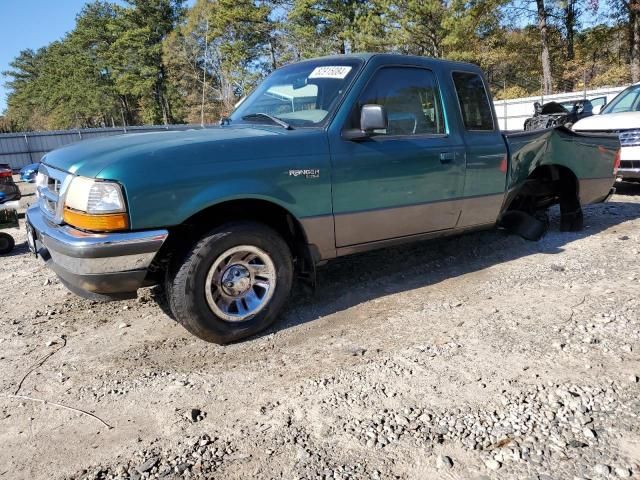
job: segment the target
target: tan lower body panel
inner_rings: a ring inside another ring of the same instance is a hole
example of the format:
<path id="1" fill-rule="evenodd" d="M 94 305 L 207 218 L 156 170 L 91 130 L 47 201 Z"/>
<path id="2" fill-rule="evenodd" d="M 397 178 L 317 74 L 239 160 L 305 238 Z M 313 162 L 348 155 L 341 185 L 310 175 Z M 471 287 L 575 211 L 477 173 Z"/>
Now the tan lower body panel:
<path id="1" fill-rule="evenodd" d="M 609 193 L 614 184 L 615 179 L 612 177 L 604 177 L 606 178 L 583 179 L 579 179 L 579 190 L 580 202 L 582 205 L 586 205 L 602 201 Z"/>
<path id="2" fill-rule="evenodd" d="M 308 243 L 314 246 L 321 261 L 352 252 L 361 251 L 390 244 L 408 241 L 412 238 L 429 238 L 460 233 L 473 227 L 489 228 L 496 223 L 504 197 L 503 193 L 476 197 L 460 198 L 450 201 L 436 202 L 385 209 L 336 215 L 335 222 L 331 215 L 303 218 L 301 222 L 306 234 Z"/>

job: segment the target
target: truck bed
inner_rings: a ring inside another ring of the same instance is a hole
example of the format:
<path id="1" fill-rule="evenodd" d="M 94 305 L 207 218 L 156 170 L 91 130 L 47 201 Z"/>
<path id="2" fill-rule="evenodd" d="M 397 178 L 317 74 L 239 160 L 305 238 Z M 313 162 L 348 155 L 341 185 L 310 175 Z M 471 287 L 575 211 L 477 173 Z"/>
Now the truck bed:
<path id="1" fill-rule="evenodd" d="M 620 148 L 619 137 L 614 134 L 600 134 L 578 133 L 563 127 L 550 129 L 522 132 L 504 132 L 503 136 L 508 150 L 509 162 L 506 183 L 507 192 L 518 189 L 537 168 L 547 165 L 553 165 L 568 168 L 576 177 L 580 186 L 580 198 L 582 204 L 592 203 L 606 197 L 615 179 L 613 171 L 616 155 Z"/>

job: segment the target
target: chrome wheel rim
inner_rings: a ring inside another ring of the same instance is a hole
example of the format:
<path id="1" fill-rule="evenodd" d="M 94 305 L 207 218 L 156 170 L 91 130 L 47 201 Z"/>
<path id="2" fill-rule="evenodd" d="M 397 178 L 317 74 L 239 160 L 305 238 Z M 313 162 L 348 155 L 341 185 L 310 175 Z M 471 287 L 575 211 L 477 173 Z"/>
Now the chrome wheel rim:
<path id="1" fill-rule="evenodd" d="M 241 245 L 227 250 L 214 261 L 210 268 L 205 281 L 205 295 L 209 307 L 215 315 L 229 322 L 238 322 L 248 320 L 257 314 L 268 304 L 274 293 L 276 284 L 276 271 L 274 263 L 268 254 L 258 247 L 247 245 Z"/>

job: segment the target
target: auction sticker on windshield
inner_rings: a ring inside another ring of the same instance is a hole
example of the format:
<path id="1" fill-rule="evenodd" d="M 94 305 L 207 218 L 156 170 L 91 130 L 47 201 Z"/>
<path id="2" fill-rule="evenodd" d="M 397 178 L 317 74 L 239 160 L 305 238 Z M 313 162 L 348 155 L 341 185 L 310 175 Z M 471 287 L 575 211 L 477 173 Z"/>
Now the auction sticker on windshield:
<path id="1" fill-rule="evenodd" d="M 350 71 L 352 67 L 350 66 L 319 66 L 314 69 L 311 73 L 308 78 L 322 78 L 343 79 L 347 76 Z"/>

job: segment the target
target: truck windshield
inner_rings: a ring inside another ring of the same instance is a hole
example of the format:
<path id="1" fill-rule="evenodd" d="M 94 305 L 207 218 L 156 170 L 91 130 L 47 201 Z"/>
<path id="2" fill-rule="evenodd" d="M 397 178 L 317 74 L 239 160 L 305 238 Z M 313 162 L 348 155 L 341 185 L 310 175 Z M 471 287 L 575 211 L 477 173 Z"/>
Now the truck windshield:
<path id="1" fill-rule="evenodd" d="M 625 112 L 631 112 L 640 111 L 640 84 L 629 87 L 620 93 L 602 110 L 601 114 Z"/>
<path id="2" fill-rule="evenodd" d="M 248 98 L 240 103 L 230 117 L 231 123 L 253 123 L 276 124 L 278 120 L 292 127 L 316 127 L 324 125 L 336 107 L 363 63 L 360 59 L 347 58 L 343 59 L 326 59 L 297 63 L 277 70 L 264 80 Z"/>

